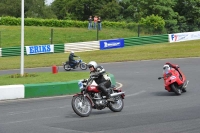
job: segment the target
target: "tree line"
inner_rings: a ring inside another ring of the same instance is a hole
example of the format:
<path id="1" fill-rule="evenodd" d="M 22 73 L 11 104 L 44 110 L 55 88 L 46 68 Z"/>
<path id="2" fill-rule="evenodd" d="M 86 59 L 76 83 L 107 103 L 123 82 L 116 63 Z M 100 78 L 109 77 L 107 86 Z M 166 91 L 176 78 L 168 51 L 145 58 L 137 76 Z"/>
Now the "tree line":
<path id="1" fill-rule="evenodd" d="M 104 20 L 118 22 L 122 21 L 127 23 L 132 22 L 138 23 L 150 21 L 155 25 L 158 23 L 155 21 L 164 21 L 164 27 L 170 32 L 196 31 L 200 29 L 200 0 L 56 0 L 50 5 L 46 5 L 44 0 L 25 0 L 25 18 L 37 18 L 50 19 L 50 18 L 62 20 L 76 20 L 83 21 L 87 20 L 89 16 L 100 16 Z M 21 0 L 0 0 L 0 16 L 4 16 L 21 17 Z M 157 16 L 157 18 L 154 17 Z"/>

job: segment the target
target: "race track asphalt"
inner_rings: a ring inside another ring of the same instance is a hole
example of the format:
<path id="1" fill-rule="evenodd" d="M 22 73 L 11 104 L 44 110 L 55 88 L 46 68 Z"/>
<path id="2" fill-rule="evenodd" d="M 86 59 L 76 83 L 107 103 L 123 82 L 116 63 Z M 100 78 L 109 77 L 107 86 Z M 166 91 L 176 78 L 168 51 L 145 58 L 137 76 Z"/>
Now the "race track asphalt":
<path id="1" fill-rule="evenodd" d="M 72 96 L 67 96 L 46 98 L 24 99 L 0 101 L 0 133 L 200 133 L 200 82 L 199 78 L 200 74 L 200 58 L 188 58 L 186 59 L 168 59 L 164 60 L 142 61 L 115 63 L 108 63 L 102 64 L 106 70 L 114 75 L 117 82 L 122 84 L 122 88 L 126 95 L 124 101 L 125 105 L 122 112 L 114 113 L 108 109 L 100 110 L 93 110 L 90 116 L 85 118 L 81 118 L 74 113 L 71 107 L 71 100 Z M 162 75 L 162 67 L 165 62 L 169 62 L 178 64 L 190 82 L 188 86 L 187 91 L 180 96 L 176 96 L 174 93 L 165 91 L 163 85 L 163 81 L 156 79 Z M 27 72 L 38 72 L 51 71 L 51 67 L 47 68 L 26 69 Z M 20 70 L 9 70 L 7 71 L 0 71 L 0 75 L 14 73 Z M 61 66 L 59 71 L 64 71 Z M 74 71 L 82 71 L 78 69 Z"/>

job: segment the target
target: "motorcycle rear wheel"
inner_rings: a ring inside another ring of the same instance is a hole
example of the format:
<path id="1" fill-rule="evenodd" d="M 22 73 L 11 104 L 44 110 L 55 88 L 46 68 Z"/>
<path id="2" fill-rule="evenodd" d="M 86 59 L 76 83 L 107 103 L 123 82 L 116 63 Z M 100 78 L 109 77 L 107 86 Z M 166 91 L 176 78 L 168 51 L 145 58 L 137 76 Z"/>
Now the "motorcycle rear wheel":
<path id="1" fill-rule="evenodd" d="M 83 62 L 80 64 L 80 68 L 83 70 L 86 70 L 87 68 L 87 64 Z"/>
<path id="2" fill-rule="evenodd" d="M 170 85 L 171 89 L 175 92 L 176 95 L 181 95 L 182 91 L 181 93 L 182 90 L 177 87 L 179 86 L 175 83 L 174 83 Z"/>
<path id="3" fill-rule="evenodd" d="M 83 95 L 76 95 L 78 96 L 74 96 L 72 99 L 72 100 L 71 104 L 73 109 L 76 114 L 82 117 L 86 117 L 89 116 L 92 110 L 92 106 L 91 103 L 87 97 L 85 97 L 85 100 Z"/>
<path id="4" fill-rule="evenodd" d="M 123 109 L 124 105 L 124 102 L 121 96 L 117 96 L 116 98 L 115 96 L 115 101 L 113 102 L 111 102 L 107 103 L 110 104 L 108 106 L 111 111 L 115 112 L 119 112 Z"/>

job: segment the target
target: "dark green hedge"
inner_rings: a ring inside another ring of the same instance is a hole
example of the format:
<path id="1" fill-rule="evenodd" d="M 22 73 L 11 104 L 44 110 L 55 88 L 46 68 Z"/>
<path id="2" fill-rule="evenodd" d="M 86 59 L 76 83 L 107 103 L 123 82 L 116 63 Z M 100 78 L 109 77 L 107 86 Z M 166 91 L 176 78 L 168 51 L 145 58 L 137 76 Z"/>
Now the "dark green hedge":
<path id="1" fill-rule="evenodd" d="M 39 26 L 56 27 L 87 27 L 88 23 L 87 21 L 83 21 L 69 20 L 63 20 L 51 19 L 47 19 L 29 18 L 25 18 L 24 21 L 24 25 L 27 26 Z M 103 20 L 102 25 L 105 27 L 122 28 L 129 28 L 137 27 L 138 24 L 136 23 L 117 22 L 104 21 Z M 21 18 L 7 17 L 1 17 L 0 21 L 0 25 L 21 25 Z"/>

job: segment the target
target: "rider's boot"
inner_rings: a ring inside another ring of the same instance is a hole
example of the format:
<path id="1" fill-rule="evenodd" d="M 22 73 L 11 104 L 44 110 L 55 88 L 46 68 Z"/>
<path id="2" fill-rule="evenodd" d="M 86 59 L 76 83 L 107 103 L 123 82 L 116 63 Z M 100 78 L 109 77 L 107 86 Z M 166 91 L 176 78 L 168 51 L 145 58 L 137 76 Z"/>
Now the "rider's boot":
<path id="1" fill-rule="evenodd" d="M 106 96 L 107 101 L 113 101 L 113 100 L 110 95 L 110 90 L 106 90 L 108 89 L 103 86 L 100 86 L 101 90 Z"/>
<path id="2" fill-rule="evenodd" d="M 186 80 L 183 85 L 183 88 L 187 89 L 186 88 L 187 86 L 189 82 L 190 81 Z"/>
<path id="3" fill-rule="evenodd" d="M 108 90 L 106 96 L 107 101 L 115 102 L 113 101 L 115 100 L 111 97 L 110 93 L 110 90 Z"/>

